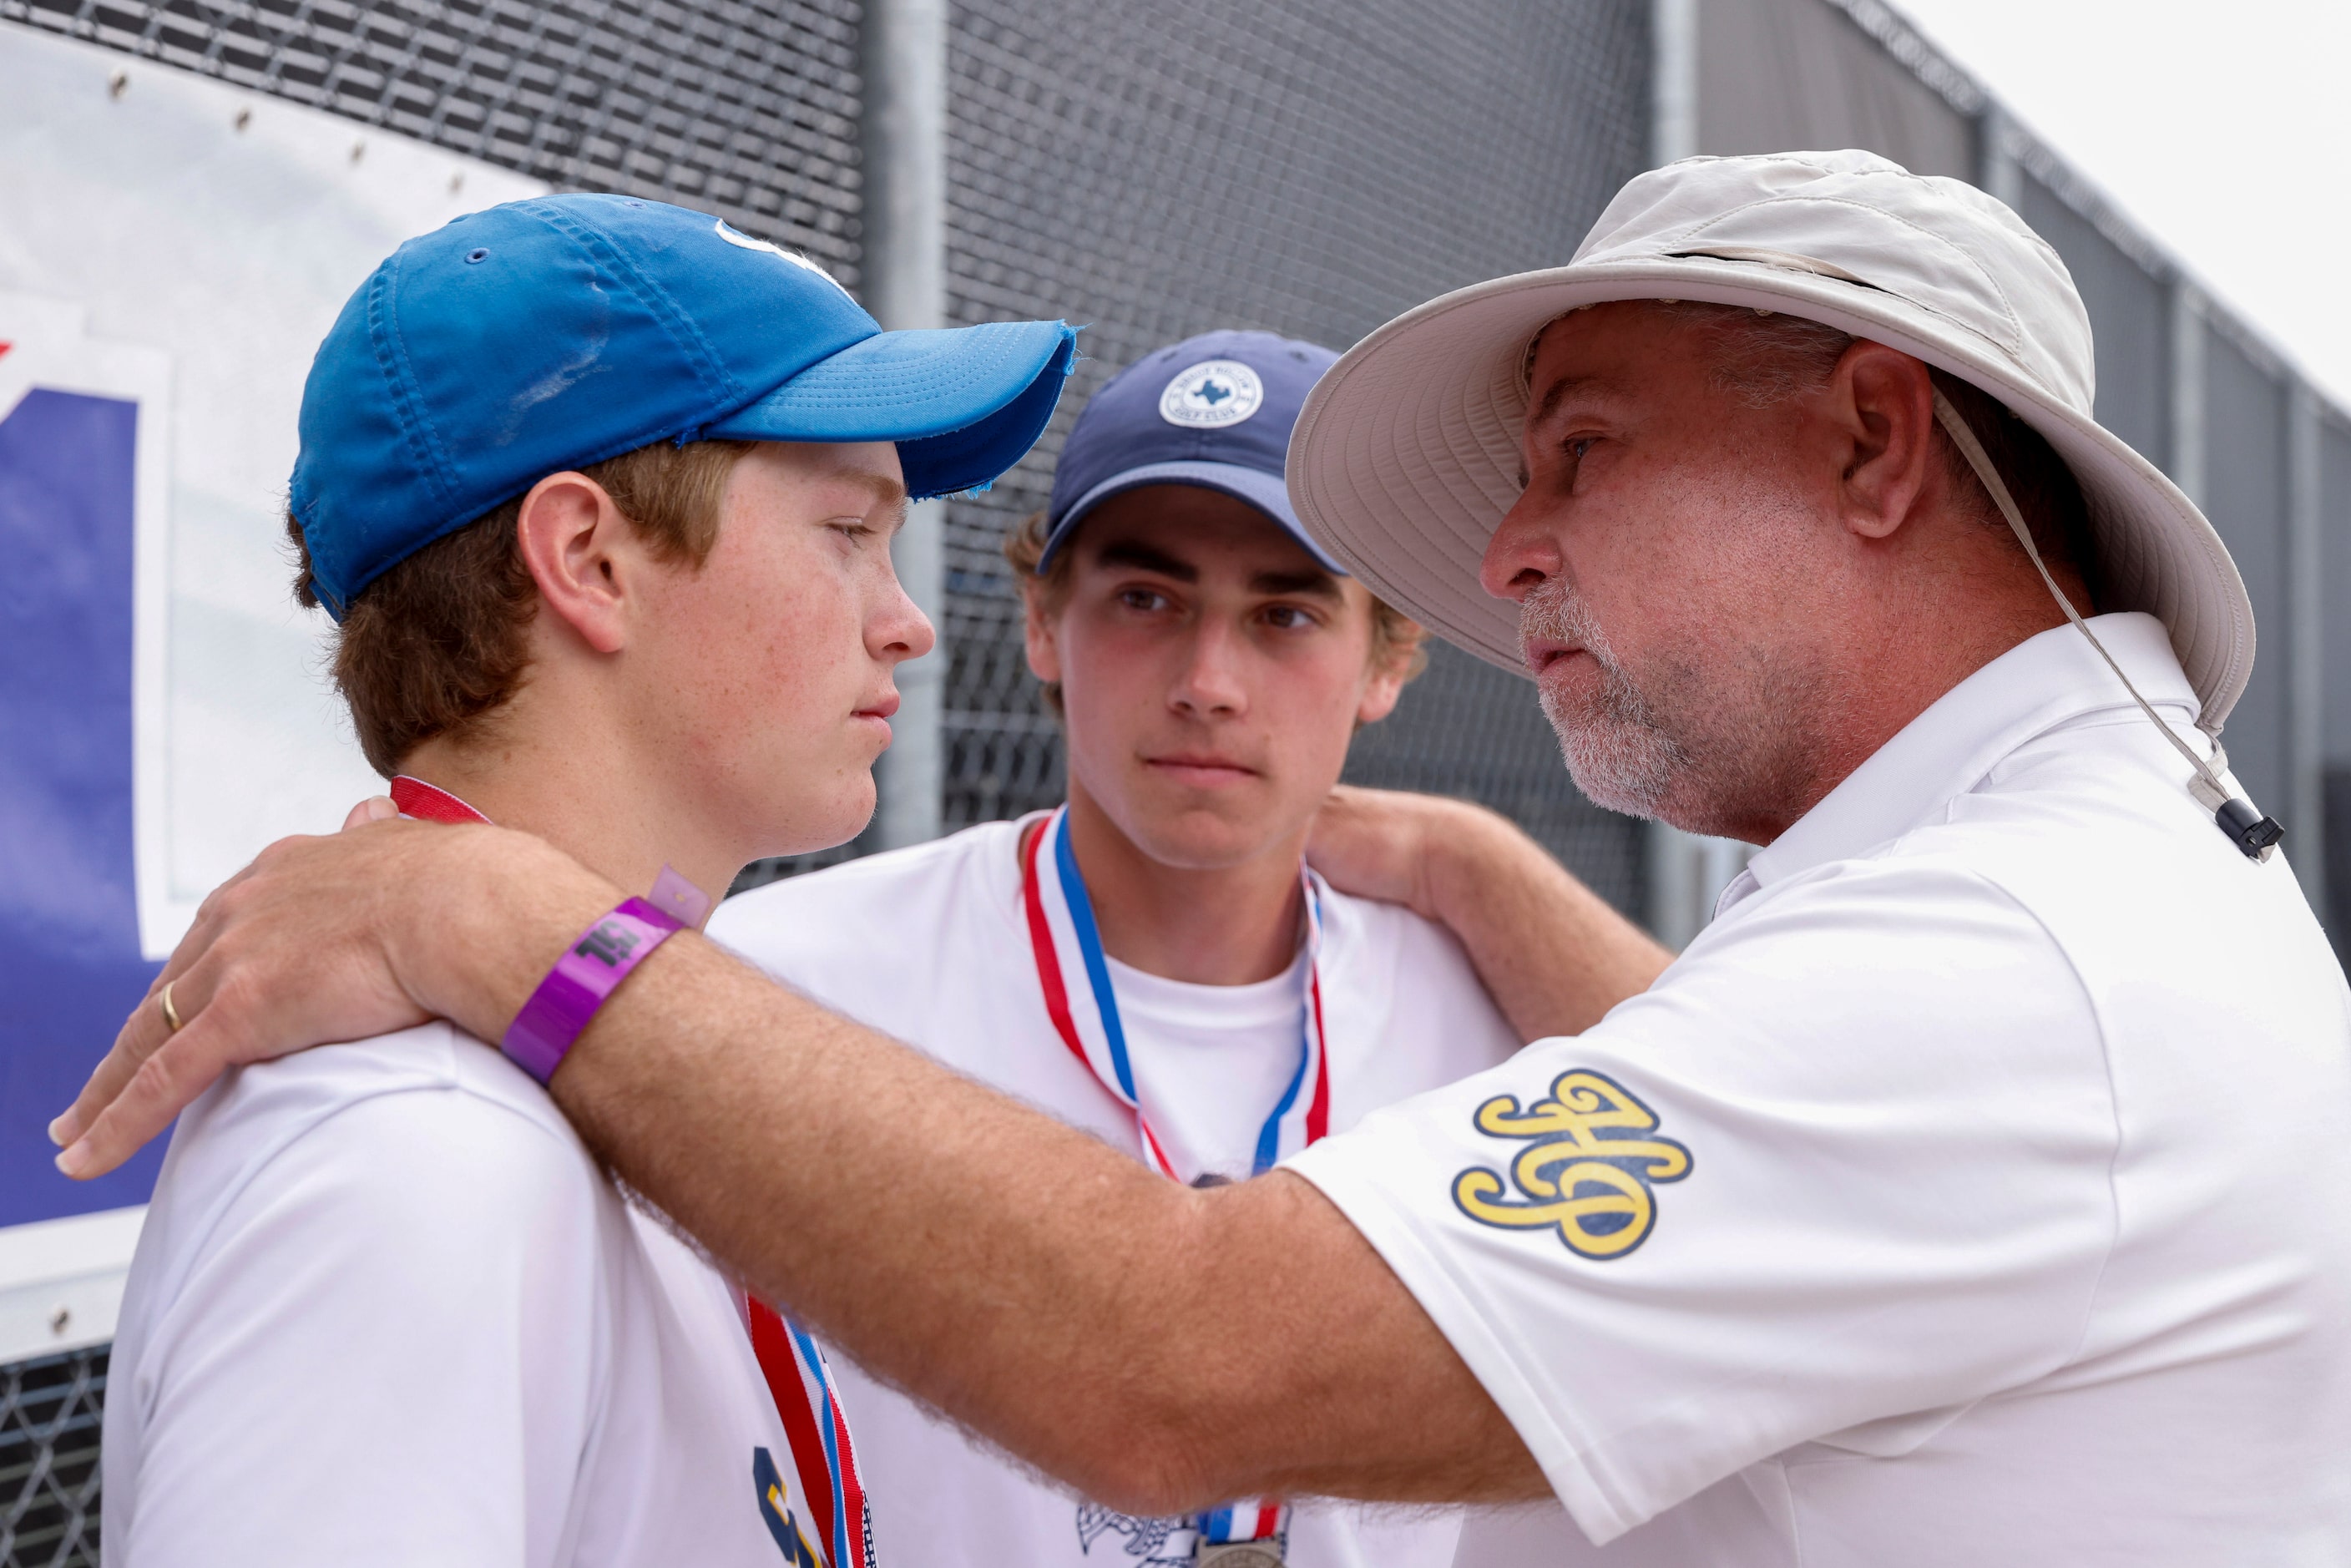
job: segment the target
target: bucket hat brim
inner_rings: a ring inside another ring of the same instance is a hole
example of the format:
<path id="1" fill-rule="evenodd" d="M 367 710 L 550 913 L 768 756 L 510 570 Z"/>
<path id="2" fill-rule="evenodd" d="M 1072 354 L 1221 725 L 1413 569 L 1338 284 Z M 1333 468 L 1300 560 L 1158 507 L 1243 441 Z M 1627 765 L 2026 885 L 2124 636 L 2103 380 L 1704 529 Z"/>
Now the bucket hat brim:
<path id="1" fill-rule="evenodd" d="M 1991 394 L 2044 437 L 2074 470 L 2087 505 L 2102 609 L 2147 611 L 2161 621 L 2201 705 L 2200 727 L 2216 735 L 2249 681 L 2255 649 L 2252 607 L 2225 546 L 2195 504 L 2146 458 L 2021 370 L 2012 357 L 1959 323 L 1850 277 L 1806 269 L 1801 256 L 1767 261 L 1691 256 L 1573 265 L 1499 278 L 1442 296 L 1385 324 L 1344 355 L 1318 383 L 1296 424 L 1288 458 L 1289 490 L 1301 523 L 1373 591 L 1466 650 L 1523 676 L 1515 605 L 1482 592 L 1478 568 L 1497 525 L 1518 497 L 1527 350 L 1545 324 L 1579 307 L 1631 300 L 1682 300 L 1735 306 L 1801 316 L 1907 352 Z"/>

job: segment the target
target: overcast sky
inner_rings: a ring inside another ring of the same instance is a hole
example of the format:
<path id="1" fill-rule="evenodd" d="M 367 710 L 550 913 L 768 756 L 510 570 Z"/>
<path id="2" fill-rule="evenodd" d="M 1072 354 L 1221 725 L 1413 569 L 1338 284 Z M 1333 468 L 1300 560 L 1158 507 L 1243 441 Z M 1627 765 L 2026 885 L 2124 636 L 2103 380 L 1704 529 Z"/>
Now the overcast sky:
<path id="1" fill-rule="evenodd" d="M 2343 0 L 2263 0 L 2227 6 L 2180 0 L 1893 0 L 1931 37 L 2241 315 L 2254 323 L 2342 405 L 2351 409 L 2351 5 Z"/>

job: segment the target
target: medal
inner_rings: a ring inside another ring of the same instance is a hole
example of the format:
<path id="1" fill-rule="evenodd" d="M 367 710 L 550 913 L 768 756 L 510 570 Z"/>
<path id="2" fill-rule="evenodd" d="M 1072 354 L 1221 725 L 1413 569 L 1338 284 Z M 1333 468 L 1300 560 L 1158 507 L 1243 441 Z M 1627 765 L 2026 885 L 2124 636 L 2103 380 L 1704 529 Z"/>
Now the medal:
<path id="1" fill-rule="evenodd" d="M 1029 833 L 1022 848 L 1024 906 L 1046 1009 L 1065 1045 L 1108 1092 L 1133 1113 L 1144 1161 L 1168 1178 L 1184 1181 L 1141 1106 L 1117 1004 L 1089 896 L 1071 843 L 1066 804 Z M 1307 982 L 1299 1065 L 1279 1103 L 1261 1127 L 1252 1156 L 1253 1176 L 1270 1169 L 1288 1149 L 1310 1145 L 1328 1132 L 1330 1085 L 1319 971 L 1322 928 L 1320 886 L 1311 873 L 1301 864 L 1306 918 Z M 1196 1563 L 1221 1568 L 1282 1568 L 1288 1509 L 1273 1499 L 1235 1501 L 1194 1517 Z M 1091 996 L 1092 1007 L 1082 1013 L 1071 1005 L 1073 988 Z M 1078 963 L 1064 964 L 1063 953 L 1073 953 Z"/>
<path id="2" fill-rule="evenodd" d="M 1280 1541 L 1277 1538 L 1255 1542 L 1217 1544 L 1202 1542 L 1196 1549 L 1195 1563 L 1197 1568 L 1285 1568 Z"/>

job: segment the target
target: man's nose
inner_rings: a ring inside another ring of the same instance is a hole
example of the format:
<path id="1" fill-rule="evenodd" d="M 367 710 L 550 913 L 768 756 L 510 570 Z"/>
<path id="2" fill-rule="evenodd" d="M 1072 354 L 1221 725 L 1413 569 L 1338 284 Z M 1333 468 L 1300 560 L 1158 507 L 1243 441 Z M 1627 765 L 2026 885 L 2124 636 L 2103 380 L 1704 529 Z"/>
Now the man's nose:
<path id="1" fill-rule="evenodd" d="M 1489 596 L 1517 601 L 1562 570 L 1562 557 L 1531 490 L 1523 493 L 1507 512 L 1489 541 L 1481 559 L 1479 580 Z"/>

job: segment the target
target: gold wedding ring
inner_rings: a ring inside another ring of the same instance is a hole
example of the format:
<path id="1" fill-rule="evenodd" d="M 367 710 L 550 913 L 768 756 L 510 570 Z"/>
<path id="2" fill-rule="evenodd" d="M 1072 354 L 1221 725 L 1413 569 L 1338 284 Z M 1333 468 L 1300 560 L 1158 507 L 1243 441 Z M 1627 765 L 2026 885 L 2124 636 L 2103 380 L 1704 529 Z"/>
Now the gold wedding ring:
<path id="1" fill-rule="evenodd" d="M 162 1013 L 169 1032 L 176 1034 L 183 1026 L 183 1021 L 174 1006 L 172 994 L 172 982 L 166 982 L 158 996 Z"/>

